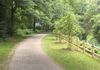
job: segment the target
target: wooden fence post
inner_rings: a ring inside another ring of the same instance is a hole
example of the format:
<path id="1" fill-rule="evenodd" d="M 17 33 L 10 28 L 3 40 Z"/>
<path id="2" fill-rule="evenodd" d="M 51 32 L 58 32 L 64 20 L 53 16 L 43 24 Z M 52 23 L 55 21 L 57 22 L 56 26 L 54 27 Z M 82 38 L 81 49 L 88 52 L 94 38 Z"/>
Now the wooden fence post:
<path id="1" fill-rule="evenodd" d="M 85 53 L 85 41 L 83 39 L 83 53 Z"/>
<path id="2" fill-rule="evenodd" d="M 95 54 L 94 49 L 94 44 L 92 44 L 91 48 L 92 46 L 92 55 L 94 58 L 94 52 Z"/>
<path id="3" fill-rule="evenodd" d="M 79 43 L 79 39 L 77 39 L 77 43 L 78 51 L 80 46 Z"/>

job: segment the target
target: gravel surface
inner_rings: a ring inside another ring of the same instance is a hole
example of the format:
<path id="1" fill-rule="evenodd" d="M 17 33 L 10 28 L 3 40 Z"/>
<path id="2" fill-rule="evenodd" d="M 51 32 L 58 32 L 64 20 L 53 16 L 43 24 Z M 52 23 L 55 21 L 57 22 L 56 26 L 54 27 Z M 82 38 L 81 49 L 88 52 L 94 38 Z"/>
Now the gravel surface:
<path id="1" fill-rule="evenodd" d="M 48 34 L 38 34 L 33 37 L 31 37 L 18 44 L 14 55 L 12 58 L 12 59 L 9 65 L 9 70 L 63 70 L 63 68 L 57 64 L 49 57 L 47 55 L 43 50 L 41 45 L 41 41 L 43 37 L 47 35 Z"/>

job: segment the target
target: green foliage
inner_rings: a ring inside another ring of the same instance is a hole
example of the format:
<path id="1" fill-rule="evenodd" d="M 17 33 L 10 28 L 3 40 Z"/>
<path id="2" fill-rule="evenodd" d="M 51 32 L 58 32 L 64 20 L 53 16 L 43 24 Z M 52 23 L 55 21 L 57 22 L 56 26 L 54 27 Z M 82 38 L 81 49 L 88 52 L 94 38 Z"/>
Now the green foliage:
<path id="1" fill-rule="evenodd" d="M 54 32 L 58 33 L 56 34 L 60 34 L 67 35 L 68 37 L 72 37 L 78 35 L 80 32 L 81 34 L 81 29 L 79 25 L 75 15 L 73 13 L 69 13 L 68 15 L 62 18 L 58 21 L 55 23 L 55 28 Z"/>
<path id="2" fill-rule="evenodd" d="M 99 0 L 97 3 L 97 0 L 6 0 L 1 0 L 0 3 L 0 7 L 1 11 L 0 12 L 0 16 L 2 21 L 5 21 L 7 27 L 4 28 L 8 28 L 6 30 L 7 34 L 13 34 L 18 29 L 33 29 L 33 30 L 37 28 L 36 25 L 37 22 L 40 23 L 41 27 L 41 30 L 39 31 L 47 31 L 55 29 L 54 31 L 58 34 L 70 35 L 71 36 L 77 35 L 81 33 L 81 30 L 88 35 L 94 29 L 92 28 L 97 22 L 97 18 L 95 18 L 95 14 L 96 16 L 99 12 L 100 7 L 99 2 Z"/>
<path id="3" fill-rule="evenodd" d="M 100 23 L 99 23 L 95 25 L 94 28 L 94 35 L 98 42 L 100 43 Z"/>
<path id="4" fill-rule="evenodd" d="M 32 29 L 17 29 L 16 32 L 17 35 L 20 36 L 25 36 L 31 34 L 32 34 Z"/>
<path id="5" fill-rule="evenodd" d="M 32 18 L 31 14 L 27 13 L 29 14 L 26 13 L 30 10 L 26 9 L 28 10 L 24 10 L 20 8 L 19 7 L 16 11 L 16 29 L 20 28 L 23 29 L 32 28 Z"/>
<path id="6" fill-rule="evenodd" d="M 93 6 L 92 6 L 84 13 L 83 20 L 81 24 L 81 25 L 84 29 L 86 33 L 89 33 L 91 31 L 92 27 L 93 26 L 95 22 L 94 23 L 93 17 L 96 11 L 95 12 L 96 6 L 97 5 Z"/>
<path id="7" fill-rule="evenodd" d="M 66 36 L 64 38 L 69 42 L 69 47 L 67 48 L 71 48 L 72 45 L 70 43 L 72 43 L 73 39 L 74 36 L 78 36 L 81 32 L 82 30 L 79 24 L 77 18 L 76 20 L 76 15 L 73 13 L 70 12 L 67 14 L 68 15 L 62 18 L 58 21 L 55 23 L 55 28 L 54 32 L 57 36 L 59 40 L 60 43 L 63 36 Z"/>

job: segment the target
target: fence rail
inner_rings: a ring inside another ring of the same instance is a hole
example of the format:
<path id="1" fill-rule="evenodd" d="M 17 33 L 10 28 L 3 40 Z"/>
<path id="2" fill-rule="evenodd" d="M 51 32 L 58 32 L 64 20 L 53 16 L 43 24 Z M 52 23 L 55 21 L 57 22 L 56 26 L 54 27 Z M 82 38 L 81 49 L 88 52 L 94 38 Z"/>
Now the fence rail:
<path id="1" fill-rule="evenodd" d="M 87 44 L 85 42 L 84 45 L 80 46 L 80 43 L 78 41 L 79 45 L 72 43 L 70 44 L 73 44 L 75 46 L 79 47 L 79 48 L 93 56 L 95 56 L 99 58 L 100 58 L 100 54 L 97 54 L 93 49 L 99 50 L 100 50 L 100 48 L 94 46 L 93 48 L 92 45 L 89 44 L 90 48 L 92 48 L 92 49 L 88 49 L 85 45 Z M 63 38 L 66 42 L 70 43 L 65 39 L 67 38 L 63 36 L 63 37 L 62 40 Z"/>

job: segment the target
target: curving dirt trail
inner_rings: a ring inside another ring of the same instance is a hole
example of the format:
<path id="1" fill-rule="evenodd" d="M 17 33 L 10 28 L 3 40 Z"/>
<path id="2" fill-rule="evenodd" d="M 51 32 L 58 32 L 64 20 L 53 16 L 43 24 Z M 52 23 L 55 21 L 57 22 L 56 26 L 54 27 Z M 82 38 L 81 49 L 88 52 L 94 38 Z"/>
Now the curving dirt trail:
<path id="1" fill-rule="evenodd" d="M 48 34 L 38 34 L 33 37 L 29 38 L 25 40 L 19 44 L 18 45 L 14 55 L 12 58 L 11 63 L 10 61 L 9 67 L 10 69 L 8 70 L 63 70 L 63 68 L 57 64 L 50 58 L 49 58 L 45 52 L 43 50 L 41 45 L 41 41 L 43 37 L 47 35 Z"/>

